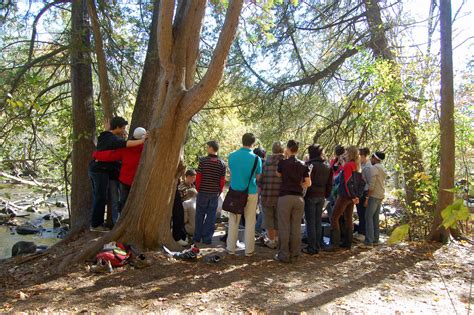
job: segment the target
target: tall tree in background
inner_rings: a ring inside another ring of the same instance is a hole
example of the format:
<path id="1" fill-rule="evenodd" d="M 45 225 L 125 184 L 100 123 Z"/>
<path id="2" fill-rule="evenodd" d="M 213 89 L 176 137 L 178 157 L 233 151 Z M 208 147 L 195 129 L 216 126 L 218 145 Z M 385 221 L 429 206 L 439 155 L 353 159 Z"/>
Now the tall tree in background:
<path id="1" fill-rule="evenodd" d="M 72 109 L 73 131 L 72 172 L 71 213 L 72 232 L 74 232 L 89 228 L 90 223 L 92 198 L 92 191 L 88 174 L 88 165 L 92 152 L 96 148 L 93 141 L 95 138 L 95 117 L 93 103 L 93 92 L 92 73 L 90 55 L 90 36 L 86 4 L 85 0 L 73 0 L 71 12 L 71 40 L 70 44 L 71 70 Z"/>
<path id="2" fill-rule="evenodd" d="M 121 218 L 112 231 L 99 240 L 83 250 L 82 254 L 75 257 L 76 260 L 83 259 L 101 248 L 104 242 L 112 240 L 122 240 L 147 249 L 157 248 L 161 244 L 174 245 L 169 226 L 180 158 L 188 125 L 192 117 L 203 107 L 213 94 L 221 80 L 230 48 L 235 37 L 244 0 L 233 0 L 228 3 L 226 15 L 216 46 L 206 72 L 196 85 L 194 80 L 199 52 L 200 35 L 206 7 L 206 0 L 190 0 L 180 1 L 162 0 L 159 4 L 159 10 L 155 10 L 153 14 L 158 14 L 156 37 L 151 37 L 150 41 L 155 40 L 158 48 L 160 70 L 154 72 L 153 76 L 159 76 L 158 96 L 153 105 L 153 112 L 150 123 L 149 137 L 142 155 L 141 163 Z M 62 263 L 63 267 L 67 264 L 67 260 Z"/>
<path id="3" fill-rule="evenodd" d="M 379 0 L 364 0 L 366 11 L 367 21 L 371 35 L 370 46 L 375 58 L 386 61 L 391 68 L 394 80 L 389 92 L 392 96 L 390 100 L 390 114 L 393 119 L 393 129 L 397 142 L 398 154 L 400 158 L 403 173 L 405 181 L 406 202 L 409 207 L 413 207 L 415 201 L 420 199 L 417 190 L 416 175 L 425 171 L 424 170 L 422 155 L 415 129 L 414 122 L 407 108 L 405 99 L 402 88 L 402 83 L 401 70 L 389 45 L 385 32 L 385 27 L 382 20 Z"/>
<path id="4" fill-rule="evenodd" d="M 429 237 L 431 240 L 444 242 L 448 240 L 449 232 L 441 224 L 442 222 L 441 211 L 453 202 L 454 195 L 452 191 L 447 191 L 454 187 L 455 164 L 455 136 L 454 113 L 453 63 L 452 56 L 452 33 L 451 10 L 451 0 L 440 0 L 440 41 L 441 63 L 441 87 L 440 91 L 441 101 L 440 134 L 440 179 L 437 205 L 431 233 Z"/>
<path id="5" fill-rule="evenodd" d="M 115 109 L 113 104 L 112 93 L 109 82 L 107 70 L 107 66 L 102 35 L 101 33 L 99 19 L 96 7 L 94 0 L 87 0 L 87 10 L 90 17 L 94 40 L 94 46 L 97 59 L 100 94 L 102 105 L 104 112 L 104 118 L 107 120 L 111 120 L 115 112 Z"/>

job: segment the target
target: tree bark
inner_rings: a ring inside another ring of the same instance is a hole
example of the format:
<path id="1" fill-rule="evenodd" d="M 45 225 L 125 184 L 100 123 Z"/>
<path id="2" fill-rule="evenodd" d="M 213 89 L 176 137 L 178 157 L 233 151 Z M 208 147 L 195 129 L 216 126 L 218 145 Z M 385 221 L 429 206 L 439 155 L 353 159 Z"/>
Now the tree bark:
<path id="1" fill-rule="evenodd" d="M 447 242 L 450 232 L 441 225 L 442 222 L 441 211 L 454 202 L 454 193 L 446 190 L 454 188 L 455 164 L 455 136 L 454 113 L 453 63 L 452 56 L 452 34 L 451 11 L 451 0 L 440 0 L 440 39 L 441 61 L 441 88 L 440 92 L 441 100 L 440 133 L 440 177 L 438 197 L 438 201 L 432 228 L 429 238 L 434 241 Z"/>
<path id="2" fill-rule="evenodd" d="M 201 27 L 206 4 L 205 0 L 182 0 L 175 16 L 175 3 L 170 0 L 161 0 L 160 5 L 157 30 L 160 70 L 159 93 L 150 124 L 150 132 L 133 185 L 120 219 L 112 231 L 96 242 L 84 249 L 74 260 L 81 260 L 93 254 L 102 247 L 105 242 L 112 240 L 119 240 L 131 243 L 143 249 L 154 249 L 164 244 L 174 246 L 175 242 L 172 238 L 170 229 L 171 209 L 176 188 L 176 175 L 179 170 L 181 148 L 184 142 L 188 124 L 194 114 L 202 108 L 212 95 L 221 80 L 229 51 L 236 34 L 240 14 L 244 0 L 233 0 L 229 2 L 223 27 L 206 73 L 201 81 L 186 90 L 186 83 L 193 82 L 195 68 L 188 66 L 196 63 L 196 60 L 185 60 L 190 56 L 197 59 L 197 53 L 188 53 L 188 43 L 193 51 L 197 45 L 193 42 L 201 35 L 194 28 L 195 24 Z M 60 269 L 65 267 L 70 262 L 66 260 L 60 265 Z M 174 25 L 173 19 L 176 15 Z"/>
<path id="3" fill-rule="evenodd" d="M 88 177 L 88 165 L 95 147 L 93 140 L 95 139 L 95 117 L 93 103 L 93 93 L 92 74 L 90 54 L 90 35 L 87 18 L 86 0 L 72 0 L 71 25 L 72 29 L 71 36 L 70 52 L 71 58 L 71 81 L 72 103 L 73 137 L 72 168 L 71 216 L 72 232 L 76 232 L 89 227 L 91 218 L 92 192 L 90 181 Z"/>
<path id="4" fill-rule="evenodd" d="M 98 71 L 100 91 L 100 95 L 105 119 L 110 121 L 115 113 L 110 85 L 108 77 L 107 65 L 102 36 L 100 29 L 99 19 L 94 0 L 87 0 L 87 10 L 89 14 L 91 22 L 94 39 L 94 44 L 95 52 L 97 57 Z"/>
<path id="5" fill-rule="evenodd" d="M 424 172 L 422 156 L 413 120 L 404 102 L 404 98 L 400 96 L 399 100 L 395 100 L 390 106 L 390 114 L 393 119 L 394 124 L 394 134 L 397 141 L 397 148 L 403 171 L 405 181 L 406 203 L 408 207 L 414 207 L 414 203 L 419 197 L 416 179 L 417 174 Z M 366 12 L 367 21 L 371 35 L 371 39 L 369 45 L 375 57 L 389 62 L 395 75 L 396 79 L 401 86 L 401 78 L 400 69 L 396 62 L 395 57 L 388 44 L 388 41 L 384 29 L 380 11 L 379 0 L 364 0 Z M 421 208 L 426 207 L 422 203 Z"/>

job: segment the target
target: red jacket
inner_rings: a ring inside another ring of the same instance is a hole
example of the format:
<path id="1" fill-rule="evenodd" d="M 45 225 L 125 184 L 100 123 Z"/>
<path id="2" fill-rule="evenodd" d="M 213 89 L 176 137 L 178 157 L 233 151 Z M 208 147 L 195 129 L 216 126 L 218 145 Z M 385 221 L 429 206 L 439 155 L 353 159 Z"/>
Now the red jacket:
<path id="1" fill-rule="evenodd" d="M 144 145 L 142 145 L 114 150 L 94 151 L 93 155 L 93 159 L 103 162 L 122 161 L 121 169 L 120 170 L 119 181 L 124 184 L 131 186 L 137 170 L 140 160 Z"/>

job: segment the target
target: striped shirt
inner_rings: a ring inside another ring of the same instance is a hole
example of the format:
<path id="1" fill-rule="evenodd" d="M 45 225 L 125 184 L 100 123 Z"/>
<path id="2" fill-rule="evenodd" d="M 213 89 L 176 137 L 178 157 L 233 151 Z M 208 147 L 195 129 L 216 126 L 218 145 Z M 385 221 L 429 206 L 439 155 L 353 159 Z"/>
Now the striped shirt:
<path id="1" fill-rule="evenodd" d="M 208 154 L 208 156 L 200 158 L 199 165 L 196 171 L 197 172 L 196 181 L 196 187 L 199 193 L 200 192 L 212 194 L 220 194 L 222 191 L 223 183 L 225 183 L 226 167 L 225 163 L 215 155 Z"/>

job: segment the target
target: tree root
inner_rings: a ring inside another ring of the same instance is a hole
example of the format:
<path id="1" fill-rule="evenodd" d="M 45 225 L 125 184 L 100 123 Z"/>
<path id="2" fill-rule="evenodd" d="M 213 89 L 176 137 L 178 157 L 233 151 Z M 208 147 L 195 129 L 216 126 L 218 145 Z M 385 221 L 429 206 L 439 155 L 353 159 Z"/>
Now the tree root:
<path id="1" fill-rule="evenodd" d="M 103 248 L 104 244 L 108 243 L 112 241 L 118 240 L 124 231 L 124 227 L 119 224 L 111 231 L 107 233 L 101 237 L 97 240 L 87 244 L 84 244 L 79 252 L 80 253 L 72 253 L 66 256 L 60 263 L 57 269 L 58 273 L 64 273 L 69 266 L 86 261 L 86 260 L 92 258 L 96 254 Z"/>

